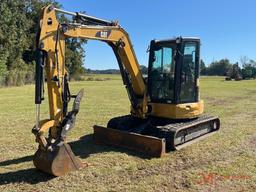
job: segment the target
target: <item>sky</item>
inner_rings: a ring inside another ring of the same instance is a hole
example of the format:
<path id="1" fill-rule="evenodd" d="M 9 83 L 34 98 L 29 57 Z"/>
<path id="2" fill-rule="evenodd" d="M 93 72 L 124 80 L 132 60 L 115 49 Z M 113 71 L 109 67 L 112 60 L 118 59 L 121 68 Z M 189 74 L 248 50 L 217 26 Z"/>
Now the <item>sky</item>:
<path id="1" fill-rule="evenodd" d="M 227 58 L 232 62 L 239 62 L 242 56 L 246 56 L 256 61 L 256 0 L 125 0 L 110 0 L 106 1 L 102 0 L 56 0 L 62 4 L 64 10 L 77 12 L 84 11 L 89 15 L 108 20 L 118 20 L 123 28 L 128 32 L 135 50 L 138 60 L 141 65 L 148 65 L 148 54 L 146 51 L 152 39 L 165 39 L 180 36 L 195 36 L 201 38 L 201 57 L 207 65 L 212 62 L 223 58 Z M 102 42 L 94 41 L 90 41 L 85 45 L 86 55 L 84 63 L 86 68 L 95 69 L 117 69 L 118 66 L 112 49 Z"/>

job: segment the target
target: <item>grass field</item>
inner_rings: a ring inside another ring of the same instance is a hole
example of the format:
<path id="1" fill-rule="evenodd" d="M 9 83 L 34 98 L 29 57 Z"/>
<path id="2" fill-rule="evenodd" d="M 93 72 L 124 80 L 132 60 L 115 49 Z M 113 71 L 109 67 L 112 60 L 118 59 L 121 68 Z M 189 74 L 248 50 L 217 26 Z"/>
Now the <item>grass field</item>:
<path id="1" fill-rule="evenodd" d="M 163 158 L 146 159 L 128 151 L 105 146 L 94 145 L 92 137 L 92 126 L 96 124 L 105 126 L 108 120 L 115 116 L 129 114 L 129 103 L 127 95 L 119 76 L 103 76 L 112 79 L 107 81 L 84 81 L 71 83 L 71 92 L 76 93 L 81 87 L 87 91 L 82 102 L 76 125 L 68 138 L 72 148 L 76 155 L 89 164 L 89 166 L 79 171 L 74 172 L 62 177 L 54 178 L 38 171 L 33 167 L 32 156 L 38 147 L 31 132 L 35 120 L 34 89 L 33 85 L 11 88 L 0 88 L 0 191 L 256 191 L 256 81 L 251 80 L 236 82 L 225 82 L 223 78 L 211 77 L 202 77 L 201 82 L 201 97 L 205 102 L 206 113 L 218 115 L 221 120 L 221 128 L 218 133 L 206 139 L 179 151 L 169 153 Z M 42 108 L 42 118 L 48 118 L 48 105 L 46 101 Z"/>

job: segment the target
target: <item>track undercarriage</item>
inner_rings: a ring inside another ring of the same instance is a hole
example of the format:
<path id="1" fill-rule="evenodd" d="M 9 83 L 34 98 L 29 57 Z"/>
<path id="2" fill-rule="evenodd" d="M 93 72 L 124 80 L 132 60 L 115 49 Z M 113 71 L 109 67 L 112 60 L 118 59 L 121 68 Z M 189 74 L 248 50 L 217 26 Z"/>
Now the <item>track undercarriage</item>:
<path id="1" fill-rule="evenodd" d="M 202 116 L 197 118 L 184 120 L 169 120 L 160 118 L 150 117 L 145 120 L 139 119 L 129 115 L 127 116 L 117 117 L 110 120 L 107 126 L 107 128 L 99 126 L 94 126 L 94 135 L 96 143 L 103 144 L 108 144 L 123 147 L 132 150 L 137 151 L 149 156 L 160 157 L 164 155 L 166 151 L 174 150 L 178 150 L 188 145 L 204 138 L 215 133 L 219 129 L 220 125 L 220 121 L 218 117 L 208 116 Z"/>

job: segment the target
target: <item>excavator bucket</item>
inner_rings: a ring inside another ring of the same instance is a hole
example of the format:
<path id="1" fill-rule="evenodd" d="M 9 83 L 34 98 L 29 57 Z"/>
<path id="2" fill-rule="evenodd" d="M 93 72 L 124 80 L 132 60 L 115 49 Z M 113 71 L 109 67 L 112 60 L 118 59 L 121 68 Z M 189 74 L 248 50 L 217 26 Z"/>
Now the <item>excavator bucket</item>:
<path id="1" fill-rule="evenodd" d="M 48 142 L 45 138 L 46 145 L 48 148 L 40 146 L 34 156 L 33 162 L 36 168 L 42 171 L 50 174 L 56 176 L 60 176 L 72 171 L 77 170 L 82 168 L 87 164 L 83 164 L 81 160 L 75 156 L 70 147 L 67 143 L 63 142 L 66 137 L 68 132 L 73 128 L 75 124 L 76 116 L 79 110 L 80 102 L 82 98 L 84 93 L 82 88 L 75 97 L 72 110 L 66 115 L 62 123 L 62 129 L 59 136 L 61 138 L 53 144 Z M 37 136 L 37 134 L 39 133 L 35 132 Z M 40 139 L 41 137 L 36 138 Z"/>
<path id="2" fill-rule="evenodd" d="M 53 151 L 46 151 L 44 150 L 39 148 L 36 152 L 34 156 L 33 162 L 36 168 L 42 171 L 52 175 L 55 176 L 61 176 L 71 171 L 77 170 L 82 168 L 85 166 L 79 158 L 75 157 L 69 145 L 65 143 L 64 144 L 59 147 L 58 147 Z"/>

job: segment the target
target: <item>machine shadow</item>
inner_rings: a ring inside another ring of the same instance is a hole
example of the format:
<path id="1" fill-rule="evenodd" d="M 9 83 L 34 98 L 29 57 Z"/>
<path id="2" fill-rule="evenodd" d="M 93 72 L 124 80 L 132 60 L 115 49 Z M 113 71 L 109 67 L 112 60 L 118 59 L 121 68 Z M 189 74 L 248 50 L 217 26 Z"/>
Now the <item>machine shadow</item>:
<path id="1" fill-rule="evenodd" d="M 0 174 L 0 186 L 2 185 L 6 185 L 12 183 L 23 183 L 36 184 L 41 182 L 45 182 L 54 178 L 56 178 L 55 177 L 41 172 L 37 170 L 35 169 L 37 168 L 29 168 L 31 169 L 18 170 L 18 171 L 3 173 Z"/>
<path id="2" fill-rule="evenodd" d="M 89 135 L 82 136 L 79 140 L 68 143 L 72 149 L 72 150 L 76 156 L 81 157 L 79 158 L 84 159 L 88 157 L 92 154 L 102 153 L 109 152 L 120 152 L 125 153 L 129 155 L 134 156 L 145 159 L 148 159 L 152 158 L 152 157 L 142 154 L 138 152 L 128 150 L 120 147 L 116 147 L 104 145 L 101 145 L 95 144 L 93 137 L 93 134 L 89 134 Z"/>
<path id="3" fill-rule="evenodd" d="M 71 147 L 75 155 L 82 159 L 86 159 L 88 157 L 92 154 L 95 154 L 109 152 L 122 152 L 130 155 L 135 156 L 146 159 L 147 159 L 151 158 L 147 156 L 142 154 L 124 149 L 123 148 L 107 146 L 103 145 L 96 145 L 93 139 L 93 134 L 89 134 L 91 135 L 86 135 L 80 138 L 79 140 L 68 143 Z M 31 169 L 26 169 L 20 170 L 4 173 L 0 173 L 0 185 L 6 185 L 12 183 L 23 183 L 36 184 L 41 182 L 45 182 L 55 178 L 55 177 L 37 170 L 36 168 L 29 168 Z M 23 163 L 34 160 L 33 159 L 33 155 L 28 155 L 30 156 L 25 156 L 20 158 L 8 160 L 1 162 L 0 161 L 0 166 L 8 166 L 10 165 Z"/>
<path id="4" fill-rule="evenodd" d="M 30 161 L 34 160 L 33 159 L 33 155 L 28 155 L 30 156 L 26 156 L 19 158 L 8 160 L 1 162 L 0 161 L 0 166 L 6 166 L 14 164 L 24 163 Z"/>
<path id="5" fill-rule="evenodd" d="M 24 183 L 35 184 L 53 179 L 55 177 L 50 175 L 39 171 L 35 168 L 28 168 L 30 169 L 26 169 L 9 172 L 4 173 L 0 173 L 0 185 L 6 185 L 12 183 Z M 30 155 L 19 158 L 13 159 L 0 162 L 0 166 L 6 166 L 28 162 L 33 160 L 33 155 Z"/>

